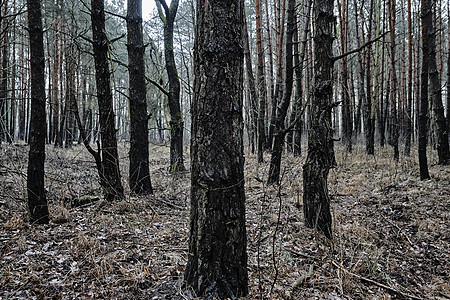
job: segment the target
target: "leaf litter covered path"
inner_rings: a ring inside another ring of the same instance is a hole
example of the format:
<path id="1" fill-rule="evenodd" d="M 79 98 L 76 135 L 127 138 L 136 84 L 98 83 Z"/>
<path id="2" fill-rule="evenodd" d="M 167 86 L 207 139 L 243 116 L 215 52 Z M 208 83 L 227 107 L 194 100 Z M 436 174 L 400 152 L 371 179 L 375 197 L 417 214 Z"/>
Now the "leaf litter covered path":
<path id="1" fill-rule="evenodd" d="M 395 165 L 389 149 L 379 149 L 375 157 L 365 155 L 362 147 L 356 147 L 354 154 L 345 155 L 341 148 L 336 151 L 339 166 L 330 173 L 329 182 L 332 205 L 334 239 L 332 243 L 304 226 L 302 210 L 302 166 L 304 158 L 285 157 L 282 167 L 283 171 L 281 184 L 268 187 L 264 184 L 268 170 L 267 164 L 258 165 L 254 156 L 246 155 L 246 186 L 249 271 L 250 299 L 449 299 L 450 236 L 449 228 L 450 176 L 449 167 L 433 165 L 437 158 L 430 158 L 432 180 L 420 182 L 416 158 L 403 158 Z M 93 161 L 80 145 L 68 150 L 47 147 L 46 186 L 52 221 L 48 226 L 27 226 L 25 179 L 28 148 L 24 145 L 3 145 L 0 156 L 0 297 L 10 299 L 184 299 L 181 289 L 183 272 L 187 259 L 190 173 L 171 175 L 167 172 L 169 150 L 165 147 L 151 147 L 151 173 L 156 195 L 145 197 L 127 196 L 125 201 L 102 207 L 98 206 L 101 196 Z M 122 175 L 126 178 L 127 146 L 121 146 Z"/>

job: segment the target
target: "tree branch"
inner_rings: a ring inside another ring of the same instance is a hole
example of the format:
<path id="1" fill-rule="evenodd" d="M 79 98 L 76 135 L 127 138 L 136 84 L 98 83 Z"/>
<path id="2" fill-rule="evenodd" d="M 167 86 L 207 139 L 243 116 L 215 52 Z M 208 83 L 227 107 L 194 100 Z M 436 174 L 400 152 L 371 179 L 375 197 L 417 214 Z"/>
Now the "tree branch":
<path id="1" fill-rule="evenodd" d="M 370 45 L 384 37 L 386 34 L 390 32 L 391 31 L 387 31 L 375 39 L 372 40 L 367 42 L 361 46 L 357 48 L 342 54 L 337 56 L 331 57 L 331 59 L 333 62 L 343 58 L 349 55 L 360 51 L 366 47 Z"/>
<path id="2" fill-rule="evenodd" d="M 169 96 L 169 92 L 166 90 L 159 84 L 155 81 L 151 79 L 147 76 L 145 76 L 146 80 L 151 83 L 155 86 L 163 93 L 167 96 Z"/>

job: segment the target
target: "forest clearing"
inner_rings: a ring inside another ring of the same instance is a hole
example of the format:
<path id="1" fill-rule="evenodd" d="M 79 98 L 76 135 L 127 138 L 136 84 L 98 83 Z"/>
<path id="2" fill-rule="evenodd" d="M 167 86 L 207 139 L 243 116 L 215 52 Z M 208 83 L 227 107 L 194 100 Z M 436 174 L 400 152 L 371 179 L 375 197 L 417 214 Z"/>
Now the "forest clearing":
<path id="1" fill-rule="evenodd" d="M 448 223 L 450 207 L 450 168 L 436 164 L 436 152 L 430 151 L 430 180 L 420 181 L 417 157 L 402 157 L 397 164 L 392 157 L 392 148 L 377 148 L 377 156 L 367 156 L 361 145 L 356 145 L 352 154 L 348 156 L 341 145 L 336 148 L 337 167 L 330 172 L 329 183 L 334 236 L 332 242 L 304 225 L 302 206 L 302 168 L 305 158 L 287 155 L 283 162 L 281 185 L 266 186 L 264 180 L 268 172 L 268 163 L 258 164 L 255 155 L 246 154 L 245 170 L 246 212 L 249 294 L 246 299 L 296 299 L 449 299 L 450 228 Z M 150 146 L 150 164 L 154 195 L 137 197 L 129 195 L 129 187 L 125 187 L 126 200 L 99 206 L 102 193 L 92 158 L 80 144 L 68 150 L 47 146 L 45 181 L 51 221 L 49 225 L 27 225 L 26 174 L 28 148 L 25 144 L 3 145 L 0 156 L 0 222 L 0 298 L 8 299 L 187 299 L 181 291 L 188 250 L 190 171 L 174 174 L 168 172 L 169 148 L 164 146 Z M 129 144 L 119 143 L 119 156 L 122 161 L 128 156 Z M 127 163 L 122 163 L 122 173 L 127 175 Z M 293 289 L 293 283 L 303 278 Z"/>

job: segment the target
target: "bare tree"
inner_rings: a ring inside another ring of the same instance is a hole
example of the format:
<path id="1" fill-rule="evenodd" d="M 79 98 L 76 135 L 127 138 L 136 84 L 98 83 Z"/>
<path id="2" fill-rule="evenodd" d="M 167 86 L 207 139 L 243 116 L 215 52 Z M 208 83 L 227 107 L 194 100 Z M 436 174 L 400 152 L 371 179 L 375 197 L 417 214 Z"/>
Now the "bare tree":
<path id="1" fill-rule="evenodd" d="M 45 60 L 44 56 L 43 33 L 41 6 L 41 0 L 27 0 L 28 18 L 28 27 L 30 39 L 30 57 L 31 79 L 31 109 L 30 132 L 29 140 L 30 148 L 28 160 L 27 181 L 28 204 L 30 215 L 30 223 L 45 224 L 49 224 L 49 214 L 44 185 L 45 140 L 46 134 L 45 89 L 44 64 Z"/>
<path id="2" fill-rule="evenodd" d="M 278 183 L 280 175 L 281 159 L 284 141 L 287 132 L 284 126 L 285 120 L 290 103 L 293 86 L 293 38 L 295 18 L 295 0 L 288 0 L 288 10 L 287 25 L 285 62 L 286 70 L 285 87 L 282 99 L 276 109 L 276 115 L 274 123 L 274 141 L 272 149 L 270 166 L 269 171 L 268 184 Z M 293 128 L 288 128 L 286 129 L 290 130 Z"/>
<path id="3" fill-rule="evenodd" d="M 422 0 L 421 6 L 422 26 L 422 45 L 423 49 L 422 58 L 421 85 L 420 110 L 419 111 L 419 131 L 418 135 L 419 147 L 418 152 L 419 158 L 420 176 L 421 180 L 429 179 L 430 177 L 428 170 L 427 155 L 426 156 L 427 140 L 427 125 L 429 117 L 428 108 L 428 88 L 429 50 L 430 45 L 428 40 L 429 36 L 427 33 L 432 25 L 431 4 L 431 0 Z"/>
<path id="4" fill-rule="evenodd" d="M 105 22 L 104 0 L 91 0 L 91 15 L 93 38 L 93 44 L 96 79 L 97 94 L 99 111 L 99 119 L 101 135 L 101 145 L 96 158 L 97 166 L 100 177 L 100 183 L 103 189 L 106 201 L 120 200 L 124 198 L 124 194 L 123 187 L 121 182 L 115 125 L 112 94 L 110 82 L 110 70 L 108 62 L 108 39 L 106 35 Z"/>
<path id="5" fill-rule="evenodd" d="M 265 72 L 265 68 L 264 49 L 262 35 L 262 11 L 261 0 L 255 0 L 256 35 L 257 61 L 257 79 L 259 102 L 258 121 L 257 136 L 257 140 L 258 162 L 261 163 L 263 162 L 263 154 L 266 142 L 265 125 L 266 106 L 267 100 L 266 79 Z"/>
<path id="6" fill-rule="evenodd" d="M 176 172 L 185 170 L 183 154 L 183 128 L 184 128 L 180 105 L 180 83 L 175 62 L 174 55 L 173 39 L 174 23 L 177 12 L 179 0 L 172 0 L 169 7 L 165 0 L 155 0 L 158 10 L 160 18 L 164 26 L 164 51 L 166 67 L 169 83 L 169 88 L 168 101 L 171 119 L 170 122 L 171 134 L 170 157 L 170 172 Z"/>
<path id="7" fill-rule="evenodd" d="M 194 51 L 195 91 L 191 109 L 192 115 L 191 159 L 192 163 L 191 188 L 191 204 L 189 254 L 185 275 L 185 284 L 195 292 L 197 296 L 207 299 L 235 299 L 245 296 L 248 292 L 246 239 L 244 179 L 243 135 L 243 60 L 244 54 L 242 42 L 243 12 L 244 0 L 223 1 L 209 0 L 206 6 L 204 1 L 197 0 L 196 42 Z"/>
<path id="8" fill-rule="evenodd" d="M 144 194 L 153 193 L 149 170 L 148 122 L 146 93 L 145 76 L 145 66 L 144 59 L 145 47 L 143 43 L 142 14 L 142 0 L 127 0 L 127 38 L 128 60 L 129 82 L 130 123 L 130 157 L 129 180 L 131 191 L 137 194 Z"/>
<path id="9" fill-rule="evenodd" d="M 303 167 L 303 199 L 305 222 L 308 227 L 312 228 L 316 228 L 325 234 L 328 238 L 332 237 L 330 205 L 330 198 L 328 194 L 328 186 L 327 182 L 329 170 L 336 164 L 334 154 L 333 130 L 331 123 L 331 112 L 334 106 L 332 102 L 333 88 L 332 72 L 333 68 L 332 49 L 332 44 L 334 36 L 334 0 L 315 0 L 313 9 L 315 25 L 314 48 L 314 56 L 315 82 L 310 114 L 310 127 L 308 135 L 308 152 L 306 161 Z"/>

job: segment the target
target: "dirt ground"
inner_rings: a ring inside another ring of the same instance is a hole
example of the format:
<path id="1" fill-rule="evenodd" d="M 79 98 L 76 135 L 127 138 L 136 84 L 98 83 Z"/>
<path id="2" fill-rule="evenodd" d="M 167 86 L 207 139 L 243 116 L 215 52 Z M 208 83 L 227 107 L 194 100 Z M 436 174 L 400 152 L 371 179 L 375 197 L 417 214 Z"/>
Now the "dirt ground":
<path id="1" fill-rule="evenodd" d="M 376 156 L 366 156 L 362 146 L 356 146 L 352 154 L 347 154 L 338 146 L 336 152 L 338 167 L 331 171 L 329 181 L 332 208 L 334 237 L 332 242 L 304 226 L 302 208 L 302 168 L 306 154 L 299 158 L 284 155 L 281 185 L 266 186 L 269 156 L 264 157 L 267 162 L 258 166 L 255 155 L 247 154 L 245 172 L 246 180 L 248 245 L 249 299 L 450 299 L 450 166 L 437 166 L 434 152 L 429 154 L 431 180 L 419 181 L 417 149 L 412 150 L 414 157 L 403 157 L 395 164 L 391 148 L 376 149 Z M 164 146 L 151 146 L 151 173 L 155 194 L 148 197 L 127 196 L 125 201 L 99 207 L 101 196 L 93 160 L 81 145 L 68 150 L 47 146 L 46 173 L 46 186 L 52 221 L 50 225 L 31 226 L 27 224 L 26 201 L 26 172 L 28 149 L 24 144 L 3 145 L 0 154 L 0 298 L 8 299 L 187 299 L 181 288 L 187 256 L 190 172 L 174 175 L 167 173 L 169 150 Z M 127 191 L 127 164 L 128 145 L 120 145 L 123 182 Z"/>

